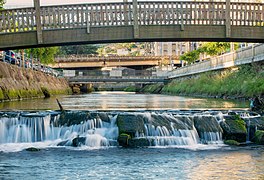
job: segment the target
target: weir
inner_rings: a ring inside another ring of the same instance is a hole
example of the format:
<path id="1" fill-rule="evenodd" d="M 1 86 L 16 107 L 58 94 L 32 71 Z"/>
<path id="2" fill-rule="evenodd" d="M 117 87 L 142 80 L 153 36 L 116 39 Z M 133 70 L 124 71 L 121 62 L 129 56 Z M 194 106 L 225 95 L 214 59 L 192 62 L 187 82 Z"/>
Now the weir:
<path id="1" fill-rule="evenodd" d="M 196 111 L 163 111 L 129 112 L 114 112 L 64 111 L 60 112 L 56 111 L 49 111 L 45 112 L 2 112 L 0 115 L 0 151 L 3 151 L 3 147 L 9 144 L 25 144 L 29 147 L 35 146 L 39 143 L 51 142 L 46 146 L 82 146 L 96 148 L 115 146 L 133 147 L 166 146 L 194 147 L 198 145 L 219 144 L 223 144 L 223 133 L 226 138 L 226 130 L 231 127 L 229 120 L 233 118 L 229 112 L 214 111 L 210 112 Z M 253 121 L 260 116 L 246 114 L 246 121 Z M 250 140 L 251 136 L 244 140 Z M 234 113 L 237 117 L 239 112 Z M 255 130 L 258 126 L 255 124 Z M 244 111 L 241 116 L 244 116 Z M 247 128 L 252 130 L 252 127 Z"/>

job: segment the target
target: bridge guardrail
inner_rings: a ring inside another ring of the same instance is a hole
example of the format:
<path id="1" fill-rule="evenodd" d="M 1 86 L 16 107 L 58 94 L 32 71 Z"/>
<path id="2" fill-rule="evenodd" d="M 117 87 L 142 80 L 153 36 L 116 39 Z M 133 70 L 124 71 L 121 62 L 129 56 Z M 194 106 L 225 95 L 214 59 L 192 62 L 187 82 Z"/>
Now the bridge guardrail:
<path id="1" fill-rule="evenodd" d="M 209 60 L 204 61 L 187 66 L 176 69 L 170 72 L 169 73 L 168 77 L 171 78 L 179 77 L 188 75 L 195 74 L 208 71 L 213 70 L 224 68 L 232 67 L 232 66 L 244 64 L 262 60 L 264 60 L 264 44 L 260 44 L 253 46 L 238 50 L 232 53 L 228 53 L 220 56 L 214 57 L 213 57 Z M 255 57 L 260 57 L 258 56 L 262 56 L 263 57 L 259 59 L 255 59 Z"/>
<path id="2" fill-rule="evenodd" d="M 177 56 L 112 56 L 108 57 L 100 56 L 91 56 L 93 57 L 86 55 L 67 55 L 65 56 L 61 56 L 55 57 L 55 62 L 84 62 L 88 61 L 93 62 L 112 61 L 119 61 L 117 60 L 124 61 L 133 61 L 137 60 L 138 61 L 159 60 L 166 59 L 179 60 L 179 57 Z"/>
<path id="3" fill-rule="evenodd" d="M 183 25 L 205 25 L 222 26 L 226 25 L 227 18 L 230 18 L 230 25 L 237 26 L 264 26 L 264 3 L 252 3 L 230 2 L 230 17 L 226 17 L 227 13 L 227 4 L 224 2 L 219 2 L 177 1 L 173 2 L 169 2 L 138 2 L 136 15 L 133 10 L 133 6 L 132 2 L 106 3 L 83 4 L 52 6 L 44 6 L 40 7 L 40 27 L 43 30 L 79 28 L 87 28 L 87 32 L 90 27 L 113 26 L 131 26 L 135 24 L 135 16 L 138 25 L 181 25 L 183 29 Z M 18 9 L 0 10 L 0 33 L 9 33 L 33 31 L 37 31 L 37 27 L 36 8 L 22 8 Z"/>

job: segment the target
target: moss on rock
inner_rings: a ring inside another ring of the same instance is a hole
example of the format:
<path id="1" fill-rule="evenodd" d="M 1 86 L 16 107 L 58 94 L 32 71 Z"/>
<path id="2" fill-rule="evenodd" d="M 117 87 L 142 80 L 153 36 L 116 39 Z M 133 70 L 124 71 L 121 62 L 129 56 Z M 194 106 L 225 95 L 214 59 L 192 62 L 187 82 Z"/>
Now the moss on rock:
<path id="1" fill-rule="evenodd" d="M 226 140 L 225 139 L 224 144 L 235 146 L 239 146 L 240 144 L 240 143 L 234 140 Z"/>
<path id="2" fill-rule="evenodd" d="M 264 145 L 264 131 L 263 130 L 259 130 L 255 132 L 255 135 L 253 141 L 254 139 L 254 143 L 255 142 L 258 144 Z"/>
<path id="3" fill-rule="evenodd" d="M 223 138 L 226 140 L 234 140 L 240 142 L 246 142 L 247 132 L 246 128 L 246 124 L 242 119 L 235 115 L 236 116 L 227 116 L 225 117 L 225 121 L 220 123 L 221 127 L 222 128 L 224 132 L 223 134 Z"/>
<path id="4" fill-rule="evenodd" d="M 119 134 L 126 133 L 124 134 L 128 134 L 132 137 L 131 138 L 135 137 L 136 132 L 140 133 L 144 133 L 145 130 L 144 125 L 144 120 L 138 116 L 134 114 L 119 114 L 117 118 L 117 125 L 119 130 Z"/>

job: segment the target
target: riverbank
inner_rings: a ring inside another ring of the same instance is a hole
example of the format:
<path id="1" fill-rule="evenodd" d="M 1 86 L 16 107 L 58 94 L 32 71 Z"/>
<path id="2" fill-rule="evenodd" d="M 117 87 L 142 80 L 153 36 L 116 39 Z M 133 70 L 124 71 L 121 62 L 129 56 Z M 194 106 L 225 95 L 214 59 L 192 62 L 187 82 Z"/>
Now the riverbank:
<path id="1" fill-rule="evenodd" d="M 67 94 L 72 93 L 67 81 L 63 78 L 57 78 L 43 73 L 43 72 L 31 70 L 32 69 L 26 69 L 15 66 L 2 62 L 0 62 L 0 101 L 21 100 L 21 99 L 38 98 L 47 97 L 58 94 Z"/>
<path id="2" fill-rule="evenodd" d="M 264 68 L 263 63 L 254 66 L 250 65 L 245 65 L 241 66 L 236 69 L 228 69 L 221 71 L 214 72 L 214 71 L 209 72 L 196 76 L 189 78 L 181 78 L 173 80 L 162 88 L 161 93 L 172 94 L 190 95 L 221 98 L 232 99 L 232 98 L 239 99 L 247 99 L 251 98 L 255 96 L 264 96 Z"/>
<path id="3" fill-rule="evenodd" d="M 138 92 L 147 93 L 157 93 L 173 95 L 184 96 L 202 97 L 209 98 L 235 99 L 244 100 L 249 100 L 249 99 L 257 96 L 262 98 L 263 100 L 264 96 L 264 69 L 263 62 L 255 65 L 243 65 L 235 69 L 228 69 L 220 71 L 212 71 L 189 77 L 178 78 L 173 80 L 167 84 L 162 87 L 160 84 L 147 85 L 142 89 Z"/>

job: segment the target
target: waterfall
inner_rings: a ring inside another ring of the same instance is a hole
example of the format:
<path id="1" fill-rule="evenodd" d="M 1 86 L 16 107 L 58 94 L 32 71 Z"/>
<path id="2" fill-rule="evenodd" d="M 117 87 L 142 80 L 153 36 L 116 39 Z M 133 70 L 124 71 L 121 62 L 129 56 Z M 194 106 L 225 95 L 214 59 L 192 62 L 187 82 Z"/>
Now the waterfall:
<path id="1" fill-rule="evenodd" d="M 37 114 L 34 117 L 34 114 L 26 115 L 20 115 L 14 118 L 2 117 L 0 119 L 0 144 L 17 143 L 32 143 L 50 141 L 55 141 L 63 144 L 64 145 L 71 145 L 74 138 L 79 137 L 84 137 L 85 139 L 84 145 L 94 147 L 100 146 L 109 146 L 109 141 L 116 141 L 118 136 L 118 129 L 115 123 L 116 117 L 110 118 L 110 122 L 103 122 L 99 117 L 91 119 L 88 119 L 79 124 L 68 126 L 55 126 L 55 125 L 59 119 L 59 115 L 53 117 L 49 114 L 40 114 L 42 115 Z"/>
<path id="2" fill-rule="evenodd" d="M 74 146 L 99 147 L 118 146 L 119 131 L 130 136 L 133 143 L 139 142 L 140 146 L 187 146 L 192 147 L 204 144 L 222 144 L 222 129 L 219 124 L 224 121 L 224 115 L 220 112 L 210 113 L 212 112 L 177 112 L 167 111 L 163 112 L 159 111 L 135 112 L 117 112 L 100 114 L 101 112 L 70 111 L 63 114 L 52 112 L 26 113 L 17 113 L 17 115 L 8 117 L 8 115 L 0 117 L 0 146 L 15 143 L 33 144 L 45 142 L 53 142 L 50 144 L 57 146 Z M 127 143 L 126 139 L 124 142 Z"/>
<path id="3" fill-rule="evenodd" d="M 151 113 L 144 113 L 144 118 L 145 116 L 146 121 L 144 125 L 144 133 L 136 132 L 135 135 L 137 139 L 143 138 L 147 138 L 152 146 L 171 146 L 175 145 L 180 146 L 193 146 L 199 144 L 222 144 L 222 131 L 218 123 L 222 121 L 223 116 L 218 114 L 216 115 L 201 115 L 195 116 L 174 114 L 165 113 L 161 114 Z M 156 126 L 153 124 L 164 124 L 164 126 Z M 199 122 L 199 126 L 194 126 Z"/>

